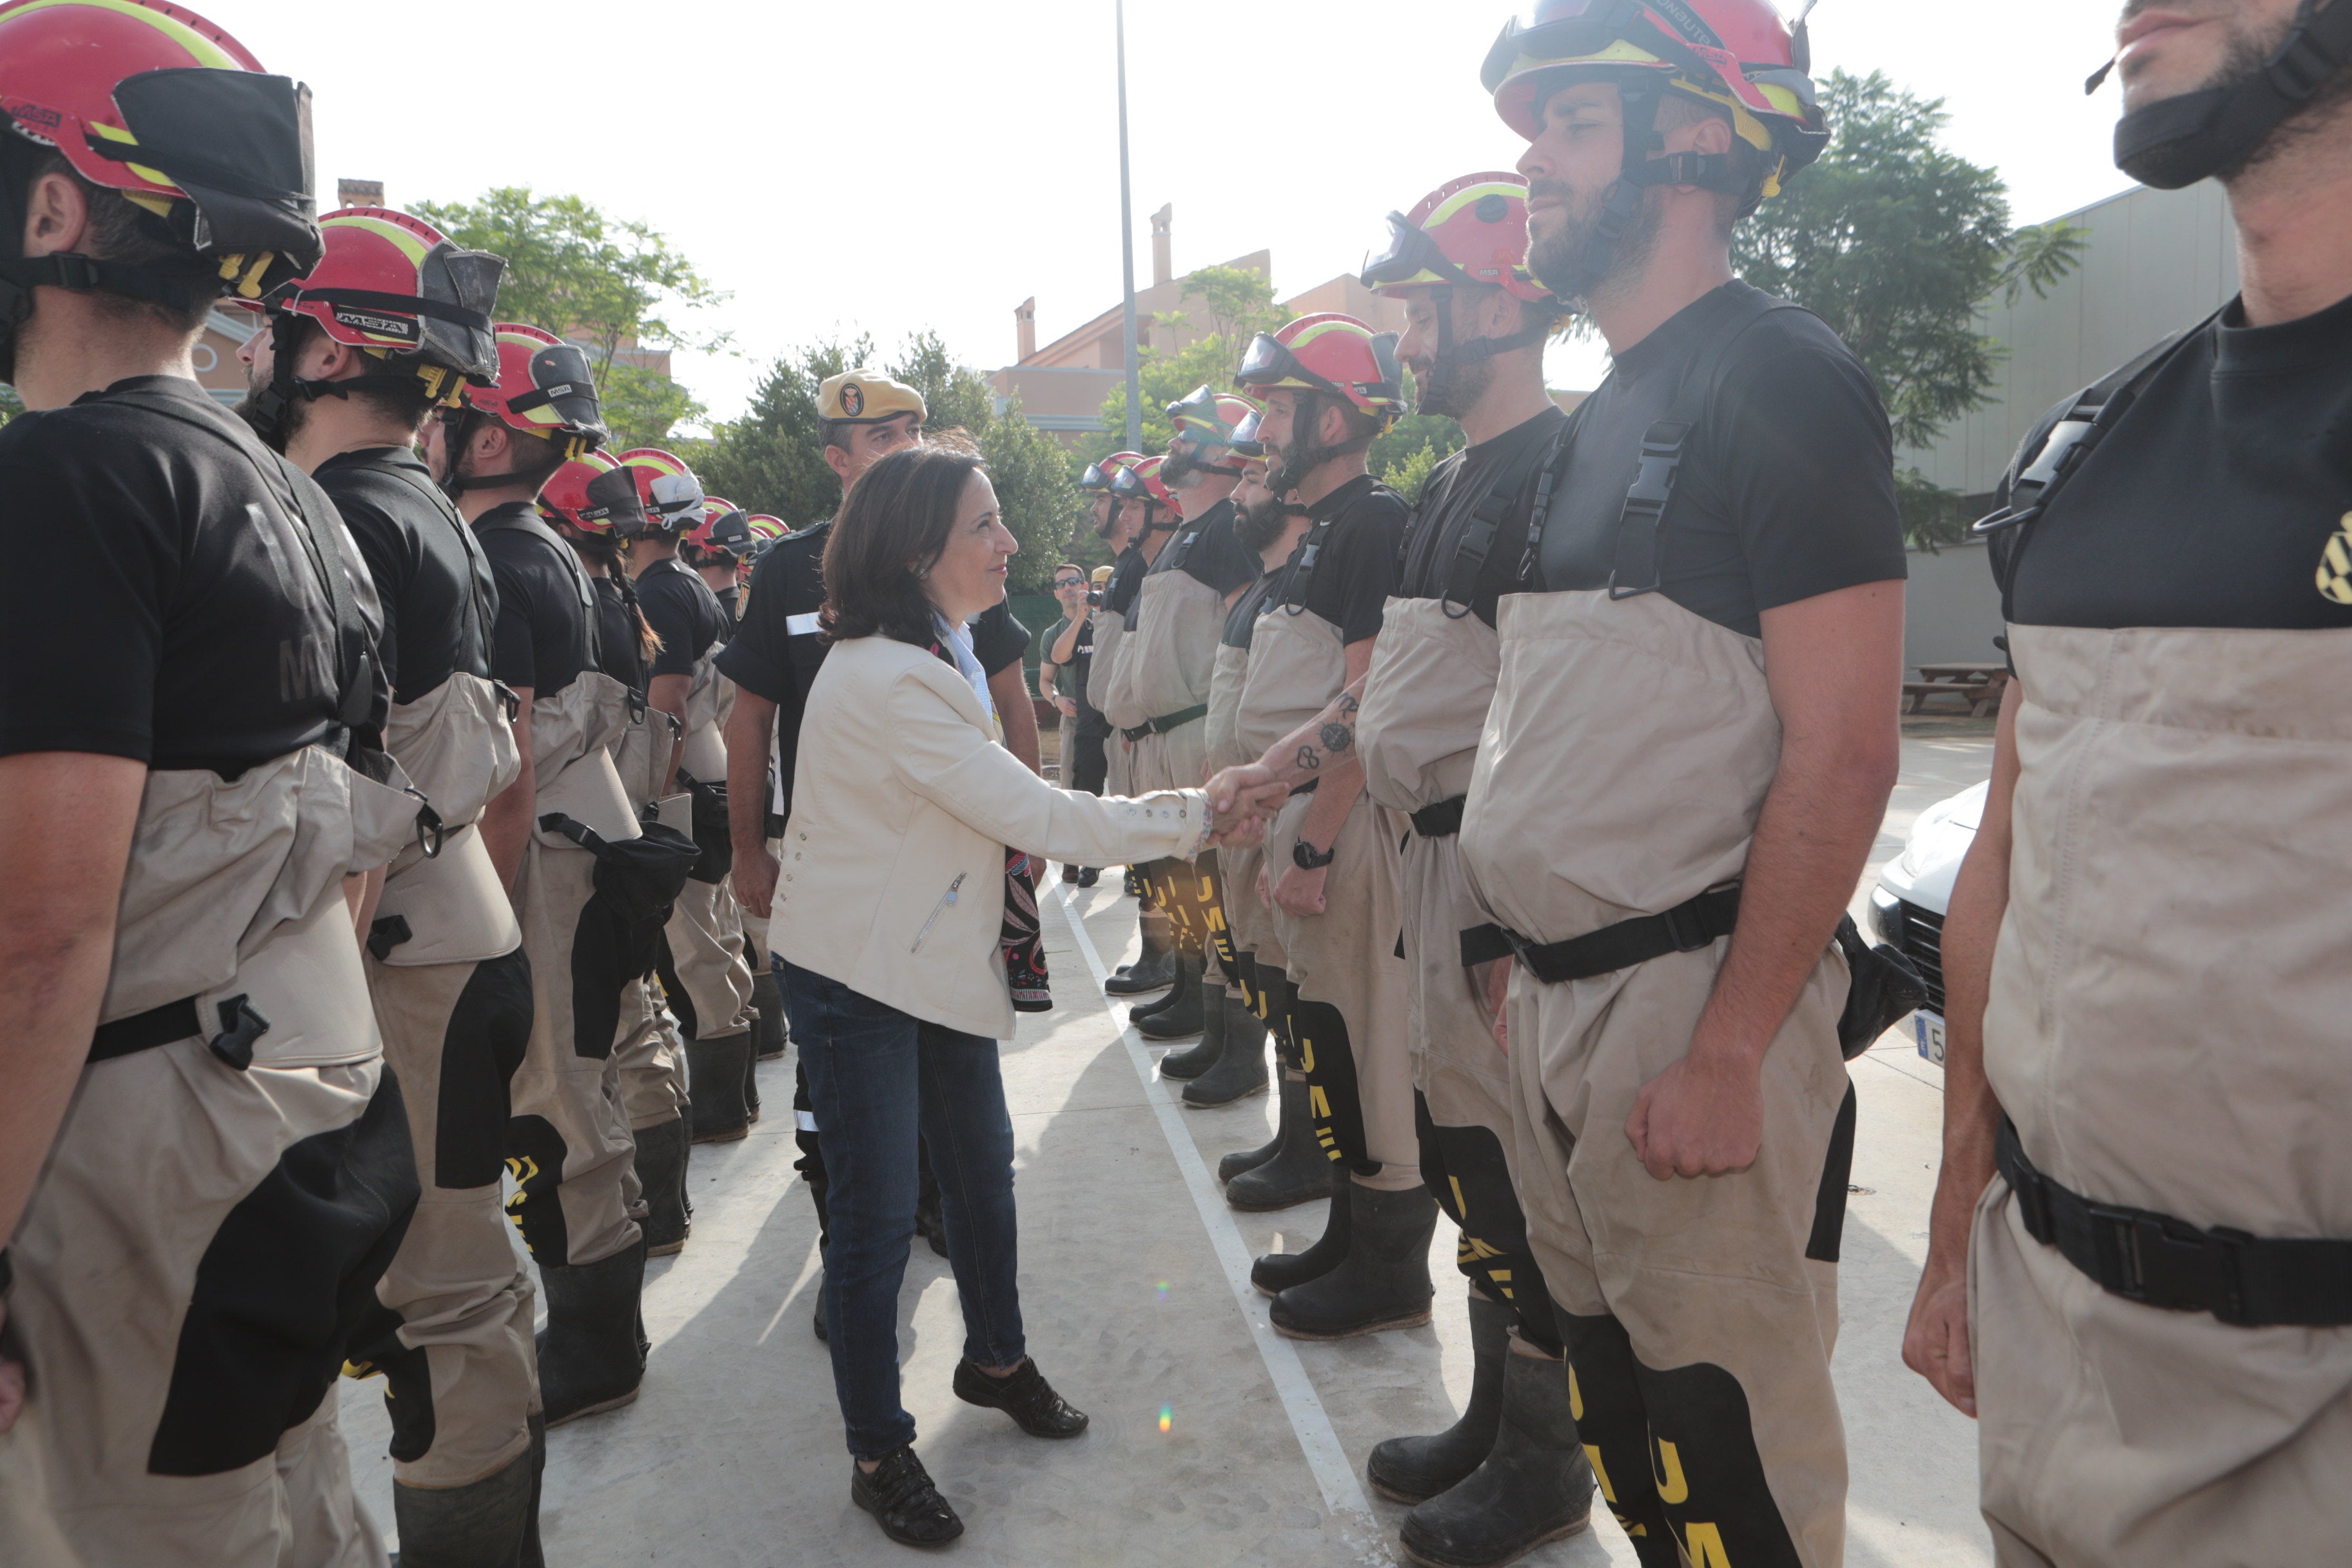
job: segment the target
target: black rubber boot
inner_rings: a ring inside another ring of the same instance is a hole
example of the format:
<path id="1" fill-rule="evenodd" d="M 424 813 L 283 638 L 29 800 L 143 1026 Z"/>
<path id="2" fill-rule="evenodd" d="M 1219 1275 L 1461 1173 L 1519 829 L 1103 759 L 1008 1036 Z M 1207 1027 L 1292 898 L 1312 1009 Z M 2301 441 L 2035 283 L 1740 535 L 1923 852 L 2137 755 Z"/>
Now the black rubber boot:
<path id="1" fill-rule="evenodd" d="M 1283 1127 L 1278 1119 L 1275 1135 L 1265 1143 L 1253 1149 L 1228 1153 L 1221 1158 L 1217 1170 L 1217 1179 L 1221 1184 L 1229 1183 L 1238 1176 L 1265 1163 L 1275 1157 L 1281 1150 L 1283 1139 Z"/>
<path id="2" fill-rule="evenodd" d="M 1333 1340 L 1429 1321 L 1433 1293 L 1427 1256 L 1439 1213 L 1435 1200 L 1423 1184 L 1403 1192 L 1383 1192 L 1350 1181 L 1348 1194 L 1351 1228 L 1347 1257 L 1331 1271 L 1278 1292 L 1269 1313 L 1274 1327 L 1289 1338 Z"/>
<path id="3" fill-rule="evenodd" d="M 1516 1314 L 1512 1309 L 1473 1293 L 1467 1300 L 1474 1359 L 1473 1386 L 1467 1406 L 1452 1427 L 1435 1436 L 1391 1438 L 1374 1447 L 1367 1463 L 1367 1477 L 1380 1495 L 1407 1504 L 1419 1504 L 1459 1484 L 1482 1464 L 1494 1446 L 1500 1417 L 1505 1360 L 1511 1355 L 1507 1330 Z"/>
<path id="4" fill-rule="evenodd" d="M 538 1478 L 543 1459 L 543 1436 L 536 1436 L 532 1446 L 499 1469 L 475 1482 L 450 1488 L 418 1488 L 394 1481 L 393 1505 L 402 1568 L 525 1568 L 527 1547 L 535 1547 Z"/>
<path id="5" fill-rule="evenodd" d="M 1179 955 L 1173 984 L 1166 996 L 1149 1005 L 1130 1008 L 1129 1016 L 1144 1038 L 1160 1041 L 1202 1034 L 1205 1026 L 1204 986 L 1205 962 L 1202 957 Z"/>
<path id="6" fill-rule="evenodd" d="M 1189 1080 L 1213 1067 L 1222 1050 L 1223 1022 L 1217 1003 L 1222 997 L 1222 986 L 1202 979 L 1203 963 L 1199 959 L 1181 959 L 1179 978 L 1170 994 L 1179 1001 L 1136 1023 L 1139 1033 L 1148 1040 L 1161 1041 L 1202 1035 L 1201 1044 L 1161 1058 L 1160 1077 Z"/>
<path id="7" fill-rule="evenodd" d="M 748 1124 L 755 1124 L 761 1120 L 761 1109 L 757 1069 L 759 1037 L 756 1023 L 746 1037 L 751 1045 L 745 1055 L 744 1094 Z"/>
<path id="8" fill-rule="evenodd" d="M 751 1115 L 744 1090 L 753 1056 L 752 1037 L 748 1031 L 710 1040 L 689 1037 L 686 1042 L 688 1061 L 692 1141 L 697 1143 L 732 1141 L 745 1137 Z"/>
<path id="9" fill-rule="evenodd" d="M 646 1249 L 643 1241 L 611 1258 L 586 1265 L 541 1267 L 541 1289 L 548 1307 L 548 1325 L 537 1334 L 537 1353 L 545 1421 L 551 1428 L 579 1417 L 626 1405 L 636 1398 L 646 1362 L 638 1318 Z"/>
<path id="10" fill-rule="evenodd" d="M 1353 1217 L 1348 1193 L 1353 1184 L 1344 1165 L 1325 1160 L 1324 1190 L 1331 1201 L 1325 1229 L 1317 1241 L 1301 1252 L 1265 1254 L 1254 1262 L 1251 1281 L 1262 1292 L 1273 1298 L 1290 1287 L 1310 1281 L 1338 1268 L 1349 1252 Z"/>
<path id="11" fill-rule="evenodd" d="M 763 1060 L 779 1058 L 785 1054 L 788 1044 L 788 1031 L 778 984 L 772 970 L 753 974 L 752 1002 L 759 1015 L 754 1028 L 757 1058 Z"/>
<path id="12" fill-rule="evenodd" d="M 1223 1050 L 1214 1066 L 1183 1089 L 1181 1099 L 1187 1109 L 1218 1108 L 1266 1091 L 1269 1082 L 1265 1026 L 1238 997 L 1227 996 L 1220 985 L 1207 990 L 1207 1005 L 1211 1009 L 1210 1035 L 1218 1033 L 1217 1017 L 1223 1017 Z"/>
<path id="13" fill-rule="evenodd" d="M 1226 1185 L 1226 1199 L 1233 1208 L 1249 1212 L 1263 1212 L 1294 1206 L 1330 1194 L 1332 1163 L 1315 1135 L 1307 1084 L 1304 1078 L 1285 1074 L 1281 1086 L 1281 1121 L 1277 1151 L 1272 1157 L 1234 1177 Z"/>
<path id="14" fill-rule="evenodd" d="M 690 1236 L 691 1211 L 687 1184 L 690 1146 L 687 1119 L 682 1116 L 635 1131 L 635 1167 L 648 1211 L 641 1223 L 648 1257 L 668 1256 L 681 1251 Z"/>
<path id="15" fill-rule="evenodd" d="M 1419 1505 L 1405 1518 L 1400 1533 L 1406 1558 L 1423 1568 L 1501 1568 L 1536 1548 L 1588 1528 L 1595 1480 L 1572 1416 L 1570 1376 L 1564 1362 L 1507 1352 L 1501 1399 L 1501 1416 L 1493 1448 L 1475 1473 L 1450 1489 Z"/>
<path id="16" fill-rule="evenodd" d="M 1172 939 L 1156 936 L 1148 925 L 1142 932 L 1143 950 L 1135 963 L 1122 966 L 1105 982 L 1106 993 L 1115 995 L 1133 995 L 1171 986 L 1176 977 L 1177 963 Z"/>
<path id="17" fill-rule="evenodd" d="M 829 1342 L 829 1331 L 824 1295 L 824 1276 L 822 1269 L 816 1283 L 814 1310 L 813 1316 L 813 1328 L 816 1338 L 821 1342 Z"/>

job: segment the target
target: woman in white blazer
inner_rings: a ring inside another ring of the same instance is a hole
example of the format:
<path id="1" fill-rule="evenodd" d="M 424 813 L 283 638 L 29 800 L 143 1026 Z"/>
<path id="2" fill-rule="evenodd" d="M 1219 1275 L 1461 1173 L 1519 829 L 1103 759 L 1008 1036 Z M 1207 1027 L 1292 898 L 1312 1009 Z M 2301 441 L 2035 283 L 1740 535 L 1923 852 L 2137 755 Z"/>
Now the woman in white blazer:
<path id="1" fill-rule="evenodd" d="M 824 1287 L 836 1387 L 854 1460 L 853 1496 L 896 1542 L 930 1546 L 962 1530 L 914 1454 L 915 1422 L 898 1401 L 897 1304 L 916 1211 L 918 1137 L 928 1145 L 942 1194 L 948 1244 L 968 1331 L 953 1389 L 964 1401 L 1002 1409 L 1035 1436 L 1076 1436 L 1087 1419 L 1057 1395 L 1025 1352 L 1018 1295 L 1012 1131 L 1003 1092 L 996 1043 L 1014 1033 L 1002 948 L 1007 848 L 1079 864 L 1117 864 L 1197 854 L 1213 830 L 1202 791 L 1171 792 L 1141 799 L 1101 798 L 1051 787 L 999 744 L 985 678 L 971 649 L 964 623 L 1003 599 L 1013 540 L 976 454 L 925 446 L 886 456 L 852 489 L 826 546 L 824 629 L 833 645 L 806 700 L 771 930 L 794 1039 L 809 1080 L 830 1181 L 830 1227 Z"/>

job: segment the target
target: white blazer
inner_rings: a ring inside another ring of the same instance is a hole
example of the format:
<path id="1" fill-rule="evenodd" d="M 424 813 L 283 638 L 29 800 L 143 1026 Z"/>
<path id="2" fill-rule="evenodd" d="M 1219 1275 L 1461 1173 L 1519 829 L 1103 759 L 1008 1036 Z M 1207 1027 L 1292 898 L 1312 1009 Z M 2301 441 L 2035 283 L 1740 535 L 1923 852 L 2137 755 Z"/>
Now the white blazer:
<path id="1" fill-rule="evenodd" d="M 1041 857 L 1086 865 L 1118 865 L 1199 853 L 1206 823 L 1202 791 L 1170 791 L 1134 800 L 1067 792 L 1044 782 L 995 741 L 978 696 L 960 673 L 926 649 L 879 636 L 834 646 L 811 688 L 800 730 L 791 816 L 786 826 L 770 934 L 775 951 L 788 960 L 924 1021 L 1003 1040 L 1013 1037 L 1014 1020 L 1000 944 L 1004 898 L 1003 851 L 1007 846 Z"/>

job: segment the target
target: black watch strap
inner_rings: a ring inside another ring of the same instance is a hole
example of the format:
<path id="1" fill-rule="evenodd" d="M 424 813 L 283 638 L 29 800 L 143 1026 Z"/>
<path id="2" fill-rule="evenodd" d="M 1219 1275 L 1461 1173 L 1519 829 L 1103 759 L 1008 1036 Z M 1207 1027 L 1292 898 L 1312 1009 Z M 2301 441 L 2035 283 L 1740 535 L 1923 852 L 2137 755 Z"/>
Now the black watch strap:
<path id="1" fill-rule="evenodd" d="M 1322 868 L 1330 865 L 1336 858 L 1336 843 L 1332 849 L 1318 852 L 1305 839 L 1301 838 L 1294 841 L 1292 856 L 1295 864 L 1301 869 L 1311 870 Z"/>

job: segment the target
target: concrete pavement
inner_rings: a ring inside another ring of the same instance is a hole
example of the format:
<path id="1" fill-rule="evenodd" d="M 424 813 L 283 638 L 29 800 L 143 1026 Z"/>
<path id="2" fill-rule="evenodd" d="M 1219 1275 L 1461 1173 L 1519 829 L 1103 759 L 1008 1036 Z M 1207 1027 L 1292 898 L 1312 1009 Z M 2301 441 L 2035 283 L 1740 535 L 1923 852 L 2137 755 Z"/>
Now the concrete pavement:
<path id="1" fill-rule="evenodd" d="M 1271 1097 L 1212 1112 L 1184 1111 L 1096 980 L 1135 947 L 1135 906 L 1109 884 L 1081 893 L 1054 883 L 1042 900 L 1057 1010 L 1024 1017 L 1003 1060 L 1016 1135 L 1024 1315 L 1038 1364 L 1095 1422 L 1075 1443 L 1041 1444 L 949 1392 L 962 1333 L 948 1266 L 918 1240 L 900 1305 L 904 1400 L 921 1426 L 917 1447 L 969 1528 L 944 1557 L 1008 1568 L 1363 1566 L 1391 1562 L 1399 1509 L 1360 1483 L 1364 1455 L 1383 1437 L 1447 1426 L 1467 1395 L 1471 1360 L 1451 1226 L 1441 1223 L 1432 1253 L 1439 1302 L 1432 1325 L 1328 1345 L 1275 1337 L 1244 1273 L 1251 1256 L 1319 1235 L 1323 1204 L 1258 1216 L 1226 1210 L 1210 1174 L 1222 1153 L 1263 1142 L 1273 1121 Z M 814 1213 L 793 1169 L 790 1059 L 761 1066 L 767 1116 L 743 1142 L 693 1152 L 694 1237 L 684 1253 L 649 1267 L 645 1319 L 655 1347 L 640 1401 L 551 1434 L 543 1520 L 552 1568 L 672 1563 L 709 1567 L 910 1563 L 852 1506 L 827 1355 L 809 1329 L 817 1269 Z M 1918 1060 L 1906 1036 L 1893 1032 L 1853 1068 L 1861 1113 L 1842 1266 L 1843 1328 L 1835 1363 L 1853 1464 L 1849 1563 L 1859 1568 L 1979 1568 L 1991 1556 L 1975 1506 L 1975 1430 L 1899 1363 L 1899 1338 L 1925 1246 L 1941 1103 L 1941 1070 Z M 1922 808 L 1985 777 L 1992 750 L 1986 725 L 1909 725 L 1903 772 L 1864 889 Z M 344 1383 L 341 1410 L 362 1500 L 387 1531 L 392 1515 L 380 1383 Z M 1629 1543 L 1599 1509 L 1592 1531 L 1525 1560 L 1542 1568 L 1634 1563 Z"/>

